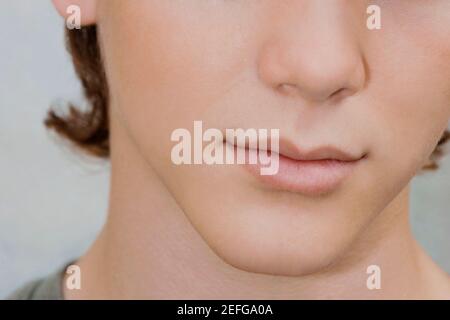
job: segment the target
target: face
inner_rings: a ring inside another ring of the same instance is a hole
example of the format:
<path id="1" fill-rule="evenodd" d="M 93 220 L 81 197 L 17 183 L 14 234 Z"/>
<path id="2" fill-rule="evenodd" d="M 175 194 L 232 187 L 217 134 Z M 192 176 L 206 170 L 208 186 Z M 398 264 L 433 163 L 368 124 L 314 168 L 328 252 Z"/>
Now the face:
<path id="1" fill-rule="evenodd" d="M 112 115 L 123 127 L 142 155 L 163 181 L 194 227 L 216 254 L 229 264 L 247 271 L 286 275 L 300 275 L 319 270 L 332 263 L 347 250 L 404 188 L 427 160 L 447 125 L 450 114 L 450 2 L 446 0 L 347 1 L 275 0 L 244 1 L 210 0 L 126 0 L 99 0 L 97 13 L 101 42 L 111 94 Z M 282 188 L 258 178 L 240 165 L 173 165 L 170 152 L 175 143 L 169 138 L 175 129 L 186 128 L 192 132 L 194 120 L 202 120 L 204 128 L 255 128 L 280 129 L 280 152 L 289 157 L 289 150 L 311 150 L 324 146 L 332 146 L 360 158 L 341 182 L 326 192 L 303 192 L 290 187 Z M 381 30 L 368 30 L 366 21 L 369 17 L 366 11 L 370 4 L 381 6 Z"/>

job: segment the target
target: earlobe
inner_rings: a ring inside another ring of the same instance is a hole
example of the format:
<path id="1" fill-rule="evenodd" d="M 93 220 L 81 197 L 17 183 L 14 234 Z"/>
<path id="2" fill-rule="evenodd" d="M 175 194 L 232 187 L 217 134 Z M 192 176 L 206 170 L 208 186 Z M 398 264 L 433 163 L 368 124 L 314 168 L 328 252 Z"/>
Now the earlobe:
<path id="1" fill-rule="evenodd" d="M 74 13 L 70 10 L 72 6 L 78 6 L 81 17 L 81 24 L 84 26 L 94 24 L 96 23 L 96 16 L 97 0 L 52 0 L 54 6 L 60 15 L 65 18 L 69 17 L 69 16 Z"/>

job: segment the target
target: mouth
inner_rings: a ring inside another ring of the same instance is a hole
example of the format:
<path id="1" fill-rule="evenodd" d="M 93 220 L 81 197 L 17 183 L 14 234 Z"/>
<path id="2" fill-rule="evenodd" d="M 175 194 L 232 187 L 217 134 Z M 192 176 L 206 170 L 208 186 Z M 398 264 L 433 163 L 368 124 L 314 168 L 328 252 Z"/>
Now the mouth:
<path id="1" fill-rule="evenodd" d="M 246 153 L 254 152 L 259 154 L 261 152 L 268 153 L 273 161 L 278 158 L 278 172 L 272 175 L 260 175 L 261 170 L 265 165 L 259 163 L 255 164 L 245 164 L 244 168 L 254 176 L 256 177 L 259 182 L 270 189 L 293 192 L 311 196 L 316 196 L 328 194 L 335 190 L 351 175 L 354 170 L 363 160 L 367 158 L 367 153 L 352 153 L 343 148 L 336 146 L 323 144 L 307 150 L 301 149 L 291 142 L 281 139 L 278 152 L 271 150 L 248 149 L 248 145 L 244 146 L 233 146 L 236 148 L 241 148 L 245 149 Z"/>

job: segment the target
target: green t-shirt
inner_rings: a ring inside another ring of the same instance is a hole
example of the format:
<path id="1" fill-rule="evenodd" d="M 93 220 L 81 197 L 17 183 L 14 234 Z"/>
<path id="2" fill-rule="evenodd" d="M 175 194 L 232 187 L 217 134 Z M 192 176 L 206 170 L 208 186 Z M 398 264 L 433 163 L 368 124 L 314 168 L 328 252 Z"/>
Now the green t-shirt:
<path id="1" fill-rule="evenodd" d="M 64 271 L 63 270 L 59 270 L 45 278 L 38 280 L 33 281 L 21 287 L 12 293 L 6 300 L 64 300 L 62 287 Z"/>

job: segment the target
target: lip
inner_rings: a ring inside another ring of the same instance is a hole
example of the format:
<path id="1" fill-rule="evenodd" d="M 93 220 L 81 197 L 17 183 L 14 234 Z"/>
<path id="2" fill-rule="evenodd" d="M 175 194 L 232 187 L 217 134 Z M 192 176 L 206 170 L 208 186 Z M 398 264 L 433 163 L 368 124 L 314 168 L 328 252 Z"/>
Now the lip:
<path id="1" fill-rule="evenodd" d="M 305 151 L 286 140 L 281 140 L 279 148 L 279 168 L 277 173 L 273 175 L 261 175 L 262 164 L 245 164 L 244 167 L 264 185 L 271 189 L 299 193 L 310 196 L 315 196 L 328 194 L 337 189 L 352 173 L 357 166 L 366 158 L 367 154 L 363 153 L 357 154 L 353 154 L 333 145 L 322 145 Z M 249 150 L 246 145 L 246 152 L 260 152 L 260 150 Z M 269 153 L 273 153 L 269 149 Z"/>

